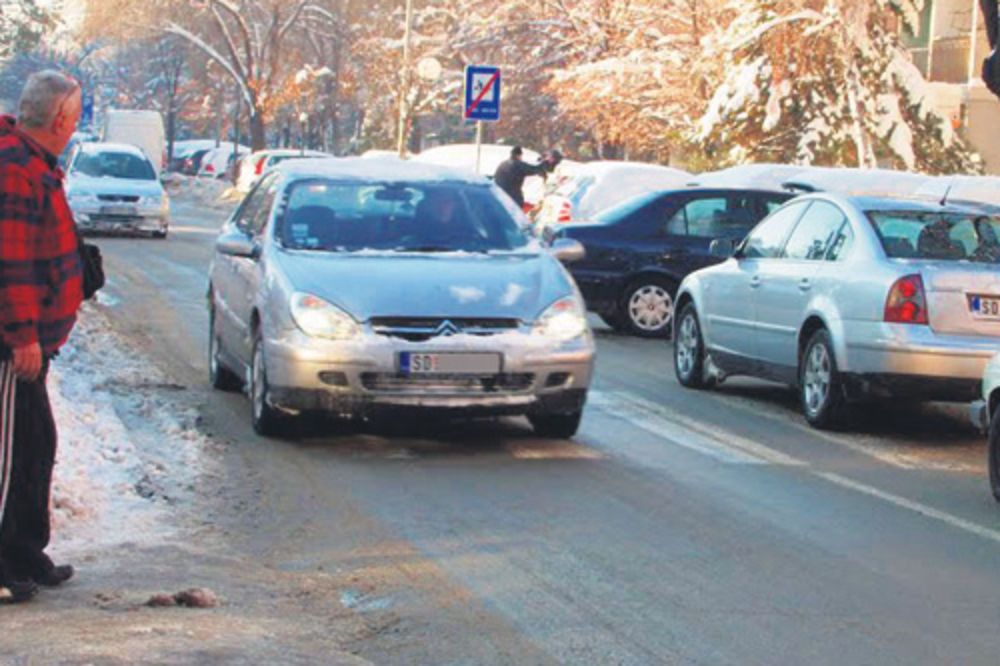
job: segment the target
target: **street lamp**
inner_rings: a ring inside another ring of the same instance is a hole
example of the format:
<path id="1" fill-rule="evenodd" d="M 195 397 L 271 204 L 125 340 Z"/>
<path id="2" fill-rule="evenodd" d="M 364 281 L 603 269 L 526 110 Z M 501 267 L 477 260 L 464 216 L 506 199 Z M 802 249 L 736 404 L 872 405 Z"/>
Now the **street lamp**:
<path id="1" fill-rule="evenodd" d="M 403 54 L 402 87 L 399 102 L 399 116 L 397 144 L 398 155 L 402 160 L 406 155 L 406 129 L 408 110 L 408 100 L 410 80 L 409 66 L 412 16 L 413 12 L 413 0 L 406 0 Z"/>

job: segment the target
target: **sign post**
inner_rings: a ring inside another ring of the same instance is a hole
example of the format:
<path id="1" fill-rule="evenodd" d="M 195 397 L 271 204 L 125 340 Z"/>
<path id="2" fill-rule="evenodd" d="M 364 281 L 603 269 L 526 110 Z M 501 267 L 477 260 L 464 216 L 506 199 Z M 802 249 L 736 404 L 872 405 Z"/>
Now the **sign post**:
<path id="1" fill-rule="evenodd" d="M 465 70 L 464 116 L 467 120 L 473 120 L 477 121 L 476 144 L 477 148 L 475 170 L 479 174 L 481 150 L 483 121 L 494 122 L 500 119 L 500 68 L 495 66 L 468 65 Z"/>

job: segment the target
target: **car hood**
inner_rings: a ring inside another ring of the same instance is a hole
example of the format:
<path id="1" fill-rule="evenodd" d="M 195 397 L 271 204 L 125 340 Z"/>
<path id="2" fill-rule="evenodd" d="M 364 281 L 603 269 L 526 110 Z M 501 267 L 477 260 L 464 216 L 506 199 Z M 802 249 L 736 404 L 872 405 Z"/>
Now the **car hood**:
<path id="1" fill-rule="evenodd" d="M 530 322 L 554 301 L 573 292 L 574 288 L 566 272 L 555 258 L 547 253 L 462 254 L 458 253 L 438 254 L 364 253 L 346 254 L 276 250 L 276 260 L 294 290 L 311 293 L 337 305 L 361 322 L 377 316 L 514 318 Z"/>
<path id="2" fill-rule="evenodd" d="M 92 177 L 79 174 L 68 176 L 66 186 L 67 192 L 71 194 L 79 191 L 97 194 L 125 194 L 143 196 L 154 196 L 162 194 L 163 190 L 162 186 L 158 180 L 142 180 L 105 177 Z"/>

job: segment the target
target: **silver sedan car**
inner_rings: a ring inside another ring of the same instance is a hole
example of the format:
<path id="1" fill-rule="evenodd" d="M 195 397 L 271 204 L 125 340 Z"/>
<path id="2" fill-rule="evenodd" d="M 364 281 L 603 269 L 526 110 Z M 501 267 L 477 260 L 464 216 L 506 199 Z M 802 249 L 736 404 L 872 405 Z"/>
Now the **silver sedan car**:
<path id="1" fill-rule="evenodd" d="M 407 409 L 461 416 L 527 415 L 538 435 L 570 438 L 578 428 L 593 370 L 595 346 L 579 291 L 560 261 L 581 257 L 584 248 L 572 240 L 547 249 L 523 232 L 529 223 L 514 203 L 486 179 L 430 165 L 391 160 L 348 158 L 288 161 L 260 181 L 220 231 L 210 271 L 210 379 L 217 389 L 249 388 L 254 429 L 263 434 L 276 434 L 297 413 L 319 411 L 347 417 L 370 416 L 386 409 Z"/>
<path id="2" fill-rule="evenodd" d="M 982 205 L 813 193 L 791 200 L 757 225 L 724 263 L 689 274 L 678 291 L 674 341 L 676 377 L 682 385 L 695 388 L 710 385 L 729 375 L 752 375 L 797 386 L 806 419 L 817 428 L 835 425 L 852 399 L 870 396 L 969 402 L 976 398 L 985 364 L 1000 347 L 1000 219 L 996 209 Z M 713 248 L 724 253 L 721 242 Z"/>

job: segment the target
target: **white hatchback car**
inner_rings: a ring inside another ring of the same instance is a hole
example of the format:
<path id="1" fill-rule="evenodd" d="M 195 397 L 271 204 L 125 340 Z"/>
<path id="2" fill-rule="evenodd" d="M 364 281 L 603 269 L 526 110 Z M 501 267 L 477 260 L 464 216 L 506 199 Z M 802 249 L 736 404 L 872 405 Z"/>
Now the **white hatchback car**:
<path id="1" fill-rule="evenodd" d="M 165 238 L 168 232 L 170 209 L 170 202 L 151 162 L 140 149 L 131 144 L 95 143 L 81 143 L 74 155 L 67 173 L 66 189 L 68 202 L 80 231 L 120 232 L 125 231 L 149 232 L 154 238 Z"/>
<path id="2" fill-rule="evenodd" d="M 995 499 L 1000 503 L 1000 354 L 996 354 L 990 361 L 985 368 L 982 381 L 982 399 L 972 403 L 971 412 L 973 423 L 983 432 L 988 433 L 988 463 L 990 484 L 992 493 Z"/>
<path id="3" fill-rule="evenodd" d="M 674 328 L 676 376 L 682 385 L 699 388 L 727 375 L 752 375 L 798 386 L 805 418 L 817 428 L 836 424 L 849 398 L 868 395 L 905 397 L 921 400 L 971 402 L 978 394 L 984 367 L 1000 346 L 1000 209 L 985 205 L 813 193 L 791 200 L 757 225 L 724 263 L 691 273 L 680 286 Z"/>

